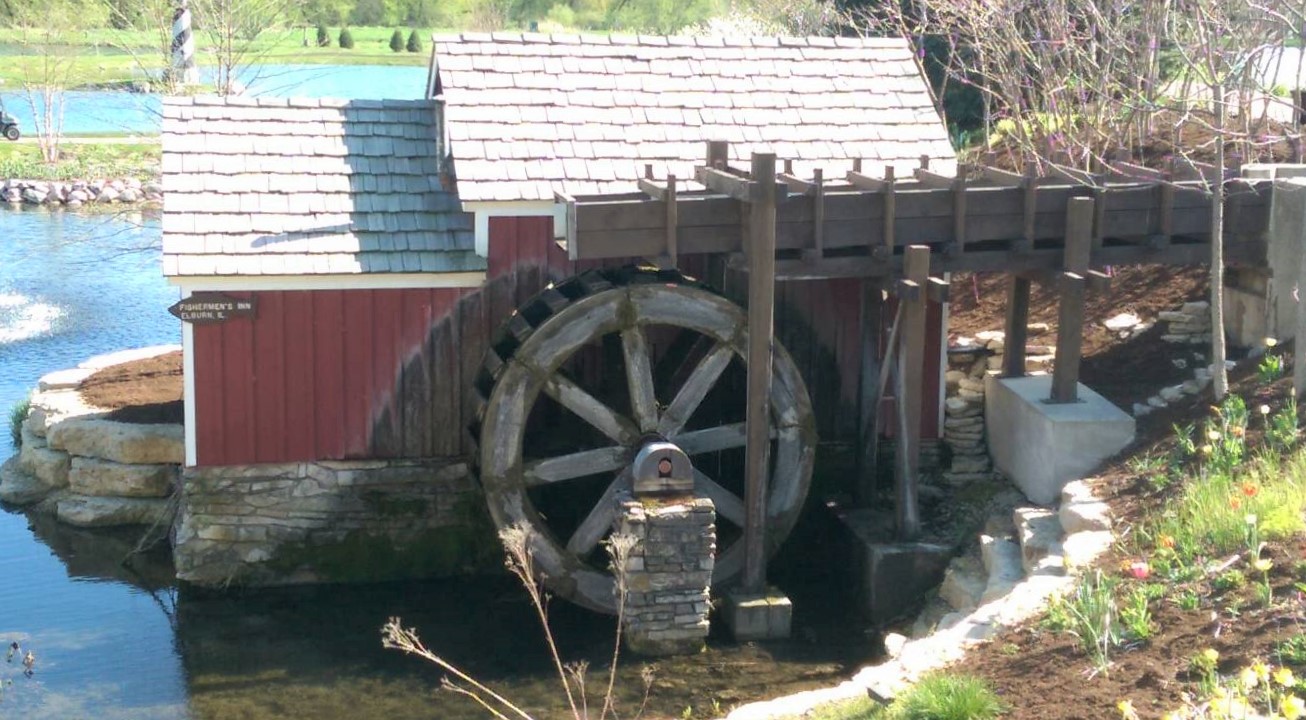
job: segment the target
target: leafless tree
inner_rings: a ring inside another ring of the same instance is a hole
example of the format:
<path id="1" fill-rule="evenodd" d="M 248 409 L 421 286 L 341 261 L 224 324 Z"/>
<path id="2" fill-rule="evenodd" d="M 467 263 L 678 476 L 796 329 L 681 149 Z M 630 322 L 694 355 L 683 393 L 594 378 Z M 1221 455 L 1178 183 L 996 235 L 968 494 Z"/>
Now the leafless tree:
<path id="1" fill-rule="evenodd" d="M 19 40 L 23 47 L 23 52 L 8 59 L 17 66 L 21 78 L 22 92 L 33 116 L 34 130 L 43 160 L 53 163 L 59 159 L 64 124 L 65 92 L 75 81 L 74 71 L 78 54 L 69 41 L 72 35 L 82 29 L 97 26 L 105 19 L 104 8 L 95 0 L 54 0 L 48 3 L 31 3 L 14 5 L 14 23 L 19 32 Z"/>
<path id="2" fill-rule="evenodd" d="M 269 50 L 281 42 L 293 42 L 294 22 L 297 15 L 297 3 L 292 0 L 192 0 L 190 7 L 194 15 L 197 34 L 207 39 L 206 48 L 211 55 L 215 69 L 214 84 L 219 95 L 239 94 L 243 89 L 242 83 L 248 83 L 258 71 L 257 67 L 266 60 Z"/>

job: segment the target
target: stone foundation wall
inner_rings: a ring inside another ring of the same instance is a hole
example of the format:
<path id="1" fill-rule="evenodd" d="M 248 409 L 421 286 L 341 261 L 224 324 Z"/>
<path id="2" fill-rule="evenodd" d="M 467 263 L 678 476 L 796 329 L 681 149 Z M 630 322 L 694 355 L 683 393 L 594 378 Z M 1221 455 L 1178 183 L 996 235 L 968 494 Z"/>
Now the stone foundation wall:
<path id="1" fill-rule="evenodd" d="M 321 582 L 351 582 L 432 577 L 480 571 L 501 567 L 502 553 L 485 510 L 483 498 L 465 463 L 457 460 L 292 463 L 274 465 L 189 468 L 183 472 L 178 518 L 174 532 L 174 559 L 179 579 L 200 585 L 220 586 L 228 584 L 273 585 Z"/>
<path id="2" fill-rule="evenodd" d="M 709 629 L 709 591 L 715 556 L 715 511 L 713 503 L 708 498 L 640 499 L 628 498 L 620 502 L 615 532 L 633 537 L 637 540 L 625 566 L 629 590 L 624 617 L 624 629 L 627 646 L 633 651 L 648 655 L 690 654 L 701 649 Z"/>
<path id="3" fill-rule="evenodd" d="M 1180 310 L 1159 313 L 1159 320 L 1167 323 L 1166 334 L 1162 335 L 1162 340 L 1169 343 L 1199 345 L 1209 345 L 1212 341 L 1212 328 L 1209 303 L 1202 301 L 1184 303 Z"/>

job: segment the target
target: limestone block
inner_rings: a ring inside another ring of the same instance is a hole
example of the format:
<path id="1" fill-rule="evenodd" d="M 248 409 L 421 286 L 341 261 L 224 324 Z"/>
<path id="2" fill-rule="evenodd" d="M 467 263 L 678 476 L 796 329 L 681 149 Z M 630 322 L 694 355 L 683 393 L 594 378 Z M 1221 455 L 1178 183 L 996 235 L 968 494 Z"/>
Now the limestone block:
<path id="1" fill-rule="evenodd" d="M 48 438 L 51 448 L 64 450 L 73 455 L 104 459 L 127 464 L 181 464 L 184 460 L 184 434 L 181 424 L 156 424 L 152 425 L 132 424 L 99 419 L 82 419 L 78 418 L 59 423 L 48 431 Z"/>
<path id="2" fill-rule="evenodd" d="M 17 457 L 12 457 L 0 466 L 0 502 L 21 506 L 29 505 L 40 501 L 50 494 L 52 488 L 34 476 L 22 470 Z"/>
<path id="3" fill-rule="evenodd" d="M 1063 504 L 1059 511 L 1059 518 L 1064 531 L 1068 534 L 1090 531 L 1109 530 L 1112 523 L 1109 506 L 1102 502 L 1081 502 L 1075 503 Z"/>
<path id="4" fill-rule="evenodd" d="M 967 555 L 953 560 L 945 572 L 944 579 L 939 589 L 939 596 L 957 611 L 964 611 L 975 607 L 984 591 L 987 581 L 987 575 L 981 561 L 977 558 Z"/>
<path id="5" fill-rule="evenodd" d="M 958 395 L 962 400 L 974 402 L 982 402 L 985 397 L 985 393 L 960 388 L 958 394 Z"/>
<path id="6" fill-rule="evenodd" d="M 908 641 L 907 637 L 900 634 L 891 632 L 884 636 L 883 641 L 886 655 L 891 658 L 895 658 L 899 656 Z"/>
<path id="7" fill-rule="evenodd" d="M 165 497 L 172 492 L 178 470 L 178 466 L 165 464 L 141 464 L 131 465 L 80 456 L 72 459 L 69 475 L 69 488 L 79 494 L 94 496 L 151 497 Z"/>
<path id="8" fill-rule="evenodd" d="M 959 379 L 958 383 L 960 388 L 964 390 L 968 390 L 973 392 L 982 394 L 984 391 L 984 383 L 981 381 L 972 379 L 967 377 L 964 377 Z"/>
<path id="9" fill-rule="evenodd" d="M 49 373 L 41 377 L 38 381 L 38 391 L 43 392 L 54 390 L 74 390 L 88 377 L 93 374 L 94 370 L 81 368 L 73 368 Z"/>
<path id="10" fill-rule="evenodd" d="M 986 370 L 1001 370 L 1003 363 L 1003 357 L 1000 355 L 994 355 L 987 358 L 986 365 Z"/>
<path id="11" fill-rule="evenodd" d="M 1160 409 L 1168 407 L 1168 403 L 1159 396 L 1152 396 L 1147 399 L 1147 405 L 1152 408 L 1156 409 Z"/>
<path id="12" fill-rule="evenodd" d="M 957 370 L 948 370 L 945 374 L 945 381 L 948 386 L 954 386 L 959 384 L 967 376 L 964 372 Z"/>
<path id="13" fill-rule="evenodd" d="M 1159 393 L 1160 397 L 1167 402 L 1176 402 L 1182 399 L 1184 396 L 1183 388 L 1180 384 L 1179 386 L 1169 386 L 1162 389 Z"/>
<path id="14" fill-rule="evenodd" d="M 1149 405 L 1137 403 L 1133 403 L 1131 414 L 1136 418 L 1143 417 L 1154 411 L 1154 408 Z"/>
<path id="15" fill-rule="evenodd" d="M 1074 503 L 1088 503 L 1100 501 L 1095 485 L 1100 480 L 1094 479 L 1083 479 L 1069 482 L 1062 488 L 1060 499 L 1062 505 Z"/>
<path id="16" fill-rule="evenodd" d="M 1036 322 L 1036 323 L 1027 323 L 1027 335 L 1031 337 L 1041 336 L 1050 332 L 1050 327 L 1048 323 Z"/>
<path id="17" fill-rule="evenodd" d="M 1103 461 L 1116 453 L 1132 441 L 1135 433 L 1135 420 L 1097 393 L 1081 384 L 1078 388 L 1079 403 L 1057 404 L 1044 402 L 1050 395 L 1052 379 L 1049 375 L 1018 378 L 990 378 L 985 407 L 989 446 L 996 468 L 1012 480 L 1033 503 L 1050 504 L 1056 500 L 1064 483 L 1087 476 Z"/>
<path id="18" fill-rule="evenodd" d="M 986 344 L 993 341 L 1002 341 L 1005 337 L 1005 332 L 998 330 L 987 330 L 976 333 L 976 340 Z"/>
<path id="19" fill-rule="evenodd" d="M 1060 541 L 1062 536 L 1062 529 L 1057 515 L 1051 511 L 1041 508 L 1024 507 L 1013 510 L 1013 518 L 1020 543 L 1023 567 L 1026 574 L 1032 574 L 1042 561 L 1051 555 L 1061 555 Z"/>
<path id="20" fill-rule="evenodd" d="M 165 499 L 85 497 L 74 496 L 59 501 L 57 509 L 57 517 L 62 522 L 81 527 L 100 527 L 130 525 L 150 525 L 161 522 L 165 519 L 169 504 Z"/>
<path id="21" fill-rule="evenodd" d="M 1020 546 L 1015 542 L 1009 539 L 983 535 L 981 539 L 981 556 L 983 564 L 989 575 L 990 582 L 995 580 L 1003 582 L 1015 582 L 1024 576 Z"/>
<path id="22" fill-rule="evenodd" d="M 30 475 L 34 476 L 48 488 L 62 488 L 67 486 L 70 463 L 70 459 L 67 453 L 49 448 L 35 442 L 24 442 L 19 454 L 19 468 Z"/>
<path id="23" fill-rule="evenodd" d="M 1090 530 L 1069 534 L 1062 543 L 1065 563 L 1069 568 L 1082 568 L 1090 566 L 1097 558 L 1109 551 L 1114 541 L 1113 533 L 1108 530 Z"/>
<path id="24" fill-rule="evenodd" d="M 1137 316 L 1131 313 L 1120 313 L 1104 321 L 1104 325 L 1108 330 L 1115 331 L 1127 330 L 1133 328 L 1141 323 L 1141 319 Z"/>
<path id="25" fill-rule="evenodd" d="M 1192 316 L 1205 316 L 1210 310 L 1209 302 L 1205 301 L 1195 301 L 1184 303 L 1180 312 Z"/>

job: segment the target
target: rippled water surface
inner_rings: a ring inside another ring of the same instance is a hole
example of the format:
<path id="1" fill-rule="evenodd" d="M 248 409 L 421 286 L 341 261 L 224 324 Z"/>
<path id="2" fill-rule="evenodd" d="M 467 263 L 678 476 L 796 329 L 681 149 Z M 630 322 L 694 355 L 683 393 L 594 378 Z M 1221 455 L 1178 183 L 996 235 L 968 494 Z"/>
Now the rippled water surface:
<path id="1" fill-rule="evenodd" d="M 122 564 L 139 542 L 139 532 L 106 533 L 72 529 L 9 509 L 0 509 L 0 648 L 15 640 L 38 657 L 32 678 L 0 657 L 0 718 L 31 720 L 90 718 L 114 720 L 306 718 L 332 720 L 486 717 L 470 702 L 439 690 L 439 674 L 427 665 L 379 647 L 379 627 L 393 614 L 419 629 L 427 643 L 545 718 L 561 717 L 562 705 L 537 623 L 519 588 L 504 578 L 362 586 L 210 593 L 176 589 L 165 548 Z M 156 252 L 134 252 L 157 246 L 160 226 L 153 218 L 0 211 L 0 409 L 7 411 L 46 372 L 71 366 L 90 355 L 135 346 L 179 342 L 180 326 L 165 310 L 179 295 L 160 276 Z M 800 547 L 785 564 L 793 577 L 785 586 L 795 596 L 797 641 L 777 646 L 737 646 L 716 639 L 706 654 L 658 662 L 647 717 L 677 717 L 690 706 L 694 717 L 710 717 L 715 707 L 837 681 L 868 655 L 869 641 L 843 621 L 832 583 L 814 570 L 827 561 Z M 556 602 L 553 622 L 567 659 L 588 659 L 599 672 L 611 650 L 612 621 Z M 627 663 L 619 684 L 628 709 L 642 701 L 641 661 Z"/>

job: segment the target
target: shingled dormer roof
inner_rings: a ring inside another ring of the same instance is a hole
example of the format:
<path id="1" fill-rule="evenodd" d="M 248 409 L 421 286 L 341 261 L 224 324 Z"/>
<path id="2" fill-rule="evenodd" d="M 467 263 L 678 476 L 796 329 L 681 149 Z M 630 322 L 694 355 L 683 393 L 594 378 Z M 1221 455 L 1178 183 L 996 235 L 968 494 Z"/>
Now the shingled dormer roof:
<path id="1" fill-rule="evenodd" d="M 633 191 L 648 162 L 659 178 L 671 172 L 687 180 L 705 156 L 705 140 L 730 140 L 732 159 L 745 166 L 751 151 L 767 149 L 794 162 L 795 173 L 804 177 L 820 166 L 828 177 L 840 177 L 859 158 L 869 174 L 891 164 L 907 175 L 923 155 L 931 157 L 931 168 L 950 173 L 956 159 L 928 89 L 904 40 L 872 38 L 746 38 L 462 33 L 435 37 L 434 59 L 459 197 L 463 201 L 551 200 L 557 190 L 573 195 Z"/>
<path id="2" fill-rule="evenodd" d="M 438 126 L 434 101 L 402 101 L 199 97 L 164 99 L 162 139 L 164 184 L 163 253 L 165 276 L 298 275 L 482 271 L 486 264 L 474 253 L 471 217 L 460 210 L 457 199 L 441 185 L 437 150 Z"/>

